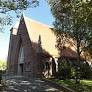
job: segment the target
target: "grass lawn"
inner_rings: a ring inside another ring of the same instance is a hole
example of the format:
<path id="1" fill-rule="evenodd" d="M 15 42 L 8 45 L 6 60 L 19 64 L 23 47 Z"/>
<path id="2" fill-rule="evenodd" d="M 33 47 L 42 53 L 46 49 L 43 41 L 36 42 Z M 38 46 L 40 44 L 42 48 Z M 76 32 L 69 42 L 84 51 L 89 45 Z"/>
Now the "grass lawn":
<path id="1" fill-rule="evenodd" d="M 81 79 L 80 84 L 75 84 L 75 81 L 73 80 L 56 80 L 58 79 L 54 80 L 55 82 L 67 87 L 76 91 L 77 92 L 92 92 L 92 80 L 82 80 Z"/>

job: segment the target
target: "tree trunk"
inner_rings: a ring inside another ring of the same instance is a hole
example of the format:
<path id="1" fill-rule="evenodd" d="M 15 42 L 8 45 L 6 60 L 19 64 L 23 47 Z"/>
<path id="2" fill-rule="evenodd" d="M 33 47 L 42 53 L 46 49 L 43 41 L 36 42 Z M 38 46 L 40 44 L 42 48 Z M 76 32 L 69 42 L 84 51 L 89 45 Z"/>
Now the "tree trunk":
<path id="1" fill-rule="evenodd" d="M 81 55 L 80 50 L 80 41 L 78 36 L 77 41 L 77 56 L 78 54 L 77 61 L 76 74 L 76 83 L 79 84 L 80 82 L 80 77 L 79 72 L 80 74 L 80 59 L 81 61 L 80 57 L 80 53 Z"/>

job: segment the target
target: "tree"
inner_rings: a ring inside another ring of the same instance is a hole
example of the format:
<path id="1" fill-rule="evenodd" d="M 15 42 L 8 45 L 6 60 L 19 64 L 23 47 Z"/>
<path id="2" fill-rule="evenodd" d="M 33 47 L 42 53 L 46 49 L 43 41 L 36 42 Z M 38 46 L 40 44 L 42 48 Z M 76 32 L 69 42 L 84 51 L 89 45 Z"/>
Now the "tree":
<path id="1" fill-rule="evenodd" d="M 38 6 L 39 4 L 38 0 L 0 0 L 0 32 L 2 28 L 5 24 L 6 25 L 12 24 L 11 23 L 12 18 L 10 14 L 9 16 L 9 12 L 14 11 L 17 15 L 18 18 L 20 16 L 20 12 L 23 10 L 25 10 L 30 7 L 32 8 Z"/>
<path id="2" fill-rule="evenodd" d="M 92 27 L 92 1 L 90 0 L 57 0 L 59 1 L 55 0 L 48 0 L 49 5 L 50 3 L 52 14 L 54 15 L 55 19 L 54 25 L 57 32 L 58 33 L 60 33 L 57 36 L 57 38 L 63 36 L 61 35 L 63 31 L 64 35 L 65 33 L 64 37 L 65 36 L 68 38 L 72 38 L 74 40 L 76 47 L 76 51 L 78 55 L 78 59 L 77 57 L 79 64 L 78 64 L 79 66 L 81 59 L 80 61 L 80 56 L 82 52 L 85 47 L 89 47 L 90 43 L 89 45 L 90 42 L 89 39 L 92 39 L 92 31 L 91 33 Z M 58 44 L 61 44 L 61 41 L 58 41 Z M 78 65 L 76 69 L 79 69 L 79 67 Z M 76 82 L 78 82 L 78 80 L 76 77 Z"/>
<path id="3" fill-rule="evenodd" d="M 0 70 L 6 70 L 6 62 L 1 60 L 0 61 Z"/>
<path id="4" fill-rule="evenodd" d="M 5 13 L 12 10 L 16 11 L 17 10 L 23 10 L 24 9 L 25 10 L 29 7 L 35 7 L 39 4 L 37 0 L 0 0 L 0 13 Z"/>

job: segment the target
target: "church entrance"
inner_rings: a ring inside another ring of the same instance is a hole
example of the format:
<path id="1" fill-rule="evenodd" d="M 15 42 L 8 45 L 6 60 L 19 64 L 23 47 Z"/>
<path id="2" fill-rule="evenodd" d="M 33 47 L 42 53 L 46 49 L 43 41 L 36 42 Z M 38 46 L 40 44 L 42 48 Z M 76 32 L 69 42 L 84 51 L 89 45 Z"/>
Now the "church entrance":
<path id="1" fill-rule="evenodd" d="M 18 65 L 18 75 L 23 75 L 24 69 L 24 64 L 22 63 Z"/>
<path id="2" fill-rule="evenodd" d="M 19 54 L 18 67 L 18 75 L 23 75 L 24 69 L 24 55 L 23 46 L 21 46 Z"/>
<path id="3" fill-rule="evenodd" d="M 23 64 L 18 65 L 20 66 L 20 75 L 23 75 Z"/>

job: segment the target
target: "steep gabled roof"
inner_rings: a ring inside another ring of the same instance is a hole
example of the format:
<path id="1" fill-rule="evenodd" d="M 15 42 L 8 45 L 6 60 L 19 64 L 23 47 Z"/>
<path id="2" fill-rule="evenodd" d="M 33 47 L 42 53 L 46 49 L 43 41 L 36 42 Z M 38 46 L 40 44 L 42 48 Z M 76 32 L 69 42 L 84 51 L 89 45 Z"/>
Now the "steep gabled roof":
<path id="1" fill-rule="evenodd" d="M 61 51 L 60 55 L 62 59 L 63 58 L 74 59 L 75 61 L 78 57 L 78 56 L 77 52 L 73 51 L 70 47 L 64 47 Z M 82 57 L 84 56 L 81 56 L 81 60 L 86 60 Z"/>
<path id="2" fill-rule="evenodd" d="M 23 32 L 23 28 L 24 30 L 26 26 L 26 28 L 31 42 L 34 43 L 38 44 L 39 37 L 40 35 L 41 45 L 43 50 L 50 55 L 52 55 L 54 57 L 61 57 L 59 56 L 63 57 L 70 58 L 76 58 L 76 60 L 78 56 L 77 53 L 73 50 L 71 49 L 72 47 L 67 48 L 62 50 L 60 54 L 57 48 L 56 47 L 56 43 L 57 45 L 56 40 L 56 36 L 54 32 L 52 27 L 49 26 L 36 21 L 32 19 L 28 19 L 30 18 L 24 16 L 23 14 L 21 18 L 16 24 L 13 28 L 13 33 L 12 31 L 13 35 L 17 35 L 18 30 L 20 30 L 20 28 Z M 36 49 L 36 45 L 34 45 L 34 49 Z M 23 24 L 21 27 L 21 29 L 19 25 L 20 25 Z"/>
<path id="3" fill-rule="evenodd" d="M 51 55 L 55 57 L 58 57 L 59 56 L 57 48 L 55 47 L 56 45 L 56 36 L 53 31 L 52 29 L 53 28 L 49 26 L 36 21 L 32 19 L 28 19 L 30 18 L 24 16 L 23 14 L 21 18 L 22 19 L 23 19 L 25 23 L 28 33 L 29 36 L 31 41 L 35 43 L 38 43 L 39 35 L 41 38 L 41 44 L 43 49 Z M 19 25 L 21 22 L 19 22 L 21 21 L 17 22 L 15 26 L 13 28 L 13 32 L 11 32 L 15 35 L 17 35 L 17 33 Z"/>

